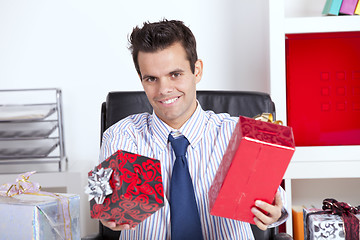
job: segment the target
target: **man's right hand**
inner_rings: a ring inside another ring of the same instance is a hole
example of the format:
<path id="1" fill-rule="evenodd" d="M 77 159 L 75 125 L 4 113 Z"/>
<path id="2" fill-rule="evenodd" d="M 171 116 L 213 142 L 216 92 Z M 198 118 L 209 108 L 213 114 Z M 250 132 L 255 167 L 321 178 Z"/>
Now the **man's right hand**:
<path id="1" fill-rule="evenodd" d="M 100 219 L 101 223 L 106 227 L 107 227 L 112 230 L 115 231 L 129 230 L 129 229 L 133 230 L 136 228 L 131 228 L 129 224 L 116 224 L 116 222 L 115 221 L 107 220 Z"/>

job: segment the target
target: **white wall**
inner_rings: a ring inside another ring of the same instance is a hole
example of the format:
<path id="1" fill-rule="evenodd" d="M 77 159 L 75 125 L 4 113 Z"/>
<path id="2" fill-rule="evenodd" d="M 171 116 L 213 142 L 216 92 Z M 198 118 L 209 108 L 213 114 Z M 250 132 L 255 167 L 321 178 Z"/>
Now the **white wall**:
<path id="1" fill-rule="evenodd" d="M 0 89 L 60 87 L 63 93 L 65 140 L 67 154 L 69 159 L 69 171 L 82 172 L 82 186 L 86 185 L 86 174 L 97 161 L 99 150 L 100 114 L 100 105 L 105 100 L 107 92 L 117 90 L 141 90 L 141 85 L 133 65 L 130 53 L 127 48 L 127 36 L 135 25 L 140 25 L 146 20 L 155 21 L 163 18 L 183 20 L 193 31 L 198 41 L 198 55 L 204 62 L 204 76 L 197 89 L 249 90 L 269 92 L 268 33 L 268 4 L 261 0 L 245 1 L 232 0 L 196 1 L 191 0 L 175 1 L 170 0 L 97 1 L 92 0 L 34 1 L 19 0 L 15 1 L 0 0 Z M 82 236 L 97 231 L 97 222 L 89 219 L 88 204 L 84 195 L 82 195 Z"/>

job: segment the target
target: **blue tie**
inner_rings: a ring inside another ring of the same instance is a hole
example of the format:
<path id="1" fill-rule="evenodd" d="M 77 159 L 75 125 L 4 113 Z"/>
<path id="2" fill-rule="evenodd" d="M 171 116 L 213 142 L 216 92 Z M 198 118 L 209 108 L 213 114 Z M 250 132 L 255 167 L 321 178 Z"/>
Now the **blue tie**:
<path id="1" fill-rule="evenodd" d="M 203 239 L 199 215 L 196 202 L 192 181 L 188 169 L 187 160 L 185 156 L 186 150 L 189 144 L 188 140 L 183 136 L 175 138 L 170 133 L 169 140 L 176 155 L 176 159 L 173 168 L 170 186 L 170 199 L 171 221 L 171 240 Z"/>

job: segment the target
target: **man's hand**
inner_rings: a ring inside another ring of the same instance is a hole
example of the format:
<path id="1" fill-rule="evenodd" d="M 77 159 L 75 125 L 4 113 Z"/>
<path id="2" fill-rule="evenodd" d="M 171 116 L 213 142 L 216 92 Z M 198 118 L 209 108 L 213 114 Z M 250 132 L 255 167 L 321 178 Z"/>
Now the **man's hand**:
<path id="1" fill-rule="evenodd" d="M 129 224 L 116 224 L 116 222 L 114 221 L 109 221 L 101 219 L 100 218 L 101 223 L 105 226 L 114 231 L 118 231 L 127 230 L 129 229 L 133 230 L 136 228 L 131 228 Z"/>
<path id="2" fill-rule="evenodd" d="M 270 224 L 272 224 L 276 222 L 280 217 L 283 204 L 281 199 L 280 192 L 278 191 L 275 196 L 274 205 L 264 202 L 259 200 L 255 201 L 255 206 L 251 210 L 255 217 L 254 219 L 256 226 L 262 230 L 266 230 Z M 262 210 L 268 213 L 267 214 L 263 214 L 265 213 L 260 210 Z"/>

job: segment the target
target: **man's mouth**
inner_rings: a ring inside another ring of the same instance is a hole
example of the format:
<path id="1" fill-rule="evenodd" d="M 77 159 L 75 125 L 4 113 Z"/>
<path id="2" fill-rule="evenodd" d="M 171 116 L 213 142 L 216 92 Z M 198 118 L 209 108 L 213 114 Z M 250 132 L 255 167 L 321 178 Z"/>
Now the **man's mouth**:
<path id="1" fill-rule="evenodd" d="M 170 104 L 176 101 L 179 97 L 177 97 L 163 101 L 161 101 L 161 103 L 168 104 Z"/>

